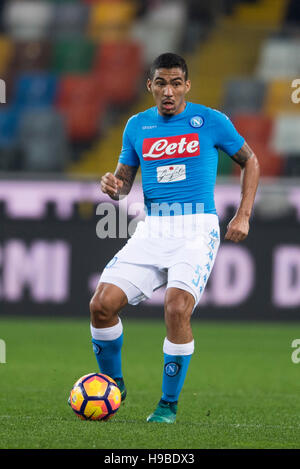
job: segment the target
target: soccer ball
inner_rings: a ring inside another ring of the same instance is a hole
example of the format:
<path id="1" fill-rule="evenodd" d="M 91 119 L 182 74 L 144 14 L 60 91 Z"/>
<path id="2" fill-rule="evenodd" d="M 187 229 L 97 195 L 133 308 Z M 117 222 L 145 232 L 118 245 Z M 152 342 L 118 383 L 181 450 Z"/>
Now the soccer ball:
<path id="1" fill-rule="evenodd" d="M 107 420 L 115 414 L 119 408 L 121 403 L 121 393 L 115 381 L 107 375 L 98 373 L 91 373 L 83 376 L 75 382 L 70 394 L 70 404 L 73 410 L 78 417 L 83 420 Z"/>

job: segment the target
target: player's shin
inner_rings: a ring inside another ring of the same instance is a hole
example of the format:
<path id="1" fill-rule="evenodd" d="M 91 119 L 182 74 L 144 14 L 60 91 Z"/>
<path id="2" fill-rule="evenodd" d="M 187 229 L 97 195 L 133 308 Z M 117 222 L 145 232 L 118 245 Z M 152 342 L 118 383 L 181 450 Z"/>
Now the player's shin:
<path id="1" fill-rule="evenodd" d="M 123 325 L 119 317 L 119 322 L 114 326 L 106 328 L 96 328 L 91 325 L 91 331 L 93 348 L 100 371 L 101 372 L 115 379 L 122 379 L 121 351 L 123 343 Z"/>
<path id="2" fill-rule="evenodd" d="M 194 351 L 194 340 L 185 344 L 177 344 L 171 343 L 166 337 L 163 345 L 164 359 L 164 364 L 162 388 L 162 400 L 169 402 L 177 402 L 185 380 L 191 357 Z"/>

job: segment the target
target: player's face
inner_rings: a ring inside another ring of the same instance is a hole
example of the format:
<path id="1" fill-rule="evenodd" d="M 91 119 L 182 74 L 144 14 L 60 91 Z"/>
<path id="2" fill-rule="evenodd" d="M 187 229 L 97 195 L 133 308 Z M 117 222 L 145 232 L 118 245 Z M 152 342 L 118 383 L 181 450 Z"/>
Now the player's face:
<path id="1" fill-rule="evenodd" d="M 186 105 L 185 98 L 186 93 L 190 90 L 191 85 L 190 80 L 186 80 L 184 72 L 179 68 L 174 68 L 168 69 L 162 68 L 156 70 L 152 80 L 148 79 L 147 84 L 148 91 L 152 93 L 160 115 L 169 116 L 180 114 L 184 110 Z"/>

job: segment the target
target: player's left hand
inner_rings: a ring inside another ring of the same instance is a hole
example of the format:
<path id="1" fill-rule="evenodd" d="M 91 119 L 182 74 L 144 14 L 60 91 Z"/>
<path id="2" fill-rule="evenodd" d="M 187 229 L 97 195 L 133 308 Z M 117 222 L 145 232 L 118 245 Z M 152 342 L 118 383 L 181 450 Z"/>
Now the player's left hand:
<path id="1" fill-rule="evenodd" d="M 235 215 L 229 223 L 228 223 L 227 227 L 227 231 L 225 237 L 226 240 L 230 240 L 236 243 L 237 243 L 244 240 L 247 236 L 249 231 L 249 218 L 245 216 L 239 215 Z"/>

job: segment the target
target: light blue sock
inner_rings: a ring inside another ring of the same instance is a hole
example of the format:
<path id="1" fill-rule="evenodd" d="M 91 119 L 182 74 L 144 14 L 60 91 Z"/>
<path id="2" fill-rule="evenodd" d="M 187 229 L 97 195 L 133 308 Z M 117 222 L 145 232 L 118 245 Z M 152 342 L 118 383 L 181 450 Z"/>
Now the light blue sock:
<path id="1" fill-rule="evenodd" d="M 194 341 L 187 344 L 173 344 L 166 339 L 165 338 L 164 347 L 164 366 L 162 388 L 162 400 L 170 402 L 177 402 L 184 383 L 191 358 L 194 348 Z"/>
<path id="2" fill-rule="evenodd" d="M 100 372 L 109 376 L 114 379 L 115 378 L 123 378 L 122 369 L 121 351 L 123 343 L 123 330 L 121 320 L 117 325 L 109 328 L 98 329 L 91 326 L 92 340 L 93 348 Z"/>

